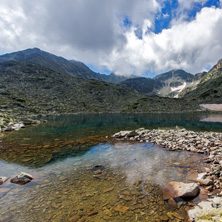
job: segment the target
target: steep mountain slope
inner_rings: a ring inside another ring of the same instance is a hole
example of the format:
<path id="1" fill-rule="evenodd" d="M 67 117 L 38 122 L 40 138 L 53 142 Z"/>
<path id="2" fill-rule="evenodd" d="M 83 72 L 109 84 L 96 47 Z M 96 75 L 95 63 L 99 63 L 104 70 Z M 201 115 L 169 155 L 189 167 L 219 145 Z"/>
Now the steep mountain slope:
<path id="1" fill-rule="evenodd" d="M 163 87 L 159 90 L 158 95 L 163 96 L 173 97 L 177 98 L 179 93 L 185 88 L 189 86 L 194 80 L 194 75 L 191 74 L 186 72 L 183 70 L 173 70 L 159 75 L 154 78 L 156 80 L 160 81 L 163 85 Z"/>
<path id="2" fill-rule="evenodd" d="M 191 91 L 192 91 L 197 88 L 198 85 L 205 76 L 208 73 L 206 72 L 201 72 L 203 73 L 198 73 L 194 75 L 194 81 L 180 92 L 179 91 L 178 97 L 181 98 L 185 96 L 185 94 L 186 94 Z"/>
<path id="3" fill-rule="evenodd" d="M 134 90 L 136 90 L 135 91 L 149 95 L 158 95 L 164 97 L 168 97 L 177 98 L 180 92 L 184 89 L 192 84 L 197 81 L 198 76 L 195 77 L 195 76 L 182 70 L 173 70 L 166 73 L 161 74 L 152 79 L 148 78 L 132 78 L 124 81 L 119 84 L 123 86 Z"/>
<path id="4" fill-rule="evenodd" d="M 191 106 L 189 103 L 182 99 L 174 99 L 155 97 L 151 98 L 137 93 L 133 91 L 114 84 L 94 80 L 90 80 L 62 75 L 39 65 L 22 62 L 7 62 L 3 63 L 0 63 L 0 110 L 15 115 L 40 114 L 62 113 L 95 112 L 175 112 L 196 110 L 197 106 Z"/>
<path id="5" fill-rule="evenodd" d="M 188 99 L 196 101 L 198 103 L 222 103 L 222 59 L 220 60 L 219 60 L 217 64 L 206 74 L 204 76 L 194 90 L 188 92 L 183 96 Z"/>
<path id="6" fill-rule="evenodd" d="M 132 89 L 140 93 L 146 94 L 149 95 L 153 95 L 157 94 L 158 90 L 160 90 L 163 86 L 163 85 L 160 81 L 149 78 L 140 77 L 138 78 L 134 78 L 128 79 L 120 83 L 121 86 Z"/>
<path id="7" fill-rule="evenodd" d="M 58 56 L 52 54 L 41 50 L 37 48 L 32 48 L 34 49 L 27 49 L 23 51 L 20 51 L 7 54 L 0 56 L 0 62 L 13 61 L 23 62 L 27 62 L 31 63 L 38 64 L 45 67 L 65 75 L 67 75 L 80 78 L 90 79 L 94 79 L 102 81 L 117 83 L 118 83 L 126 79 L 127 79 L 127 77 L 119 76 L 114 74 L 108 75 L 101 74 L 97 73 L 94 72 L 90 69 L 83 63 L 78 61 L 70 60 L 70 61 Z"/>

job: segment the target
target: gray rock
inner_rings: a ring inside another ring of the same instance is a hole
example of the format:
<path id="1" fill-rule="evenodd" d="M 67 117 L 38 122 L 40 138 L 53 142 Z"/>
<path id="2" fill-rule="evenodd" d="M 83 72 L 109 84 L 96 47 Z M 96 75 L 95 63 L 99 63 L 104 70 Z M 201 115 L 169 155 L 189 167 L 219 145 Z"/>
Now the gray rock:
<path id="1" fill-rule="evenodd" d="M 208 177 L 207 173 L 200 173 L 199 175 L 198 173 L 197 182 L 198 182 L 202 185 L 209 186 L 209 185 L 213 185 L 214 183 L 214 181 L 210 178 Z"/>
<path id="2" fill-rule="evenodd" d="M 163 192 L 163 199 L 165 200 L 167 199 L 179 197 L 184 198 L 195 198 L 198 194 L 200 189 L 199 188 L 198 184 L 194 183 L 190 183 L 176 182 L 170 182 L 164 187 Z"/>
<path id="3" fill-rule="evenodd" d="M 11 183 L 20 184 L 18 185 L 23 185 L 30 182 L 34 177 L 31 175 L 27 173 L 21 172 L 20 174 L 10 180 Z"/>
<path id="4" fill-rule="evenodd" d="M 6 182 L 9 178 L 7 177 L 0 177 L 0 185 L 1 185 Z"/>
<path id="5" fill-rule="evenodd" d="M 133 131 L 121 131 L 117 133 L 112 136 L 113 137 L 117 138 L 121 138 L 126 136 L 132 132 Z"/>

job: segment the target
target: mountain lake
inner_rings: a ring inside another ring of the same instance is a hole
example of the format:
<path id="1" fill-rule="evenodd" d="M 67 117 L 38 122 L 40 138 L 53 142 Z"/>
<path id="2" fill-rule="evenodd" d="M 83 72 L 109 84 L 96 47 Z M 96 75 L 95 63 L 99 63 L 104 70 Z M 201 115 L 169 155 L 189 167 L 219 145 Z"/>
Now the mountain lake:
<path id="1" fill-rule="evenodd" d="M 8 222 L 73 221 L 85 221 L 96 222 L 111 221 L 115 222 L 124 221 L 186 221 L 186 212 L 194 202 L 198 202 L 198 198 L 188 202 L 178 198 L 177 203 L 177 208 L 172 207 L 162 200 L 162 189 L 169 181 L 193 182 L 186 176 L 191 172 L 200 172 L 206 166 L 203 159 L 204 155 L 182 151 L 170 151 L 148 142 L 144 143 L 124 142 L 113 140 L 111 135 L 121 130 L 133 130 L 143 127 L 148 129 L 180 127 L 195 131 L 213 131 L 222 132 L 222 115 L 200 114 L 83 114 L 79 115 L 69 115 L 44 117 L 48 122 L 39 125 L 27 127 L 18 131 L 9 132 L 7 136 L 3 138 L 0 144 L 0 176 L 12 178 L 21 172 L 25 172 L 35 176 L 32 181 L 24 185 L 10 184 L 10 179 L 0 187 L 0 221 Z"/>

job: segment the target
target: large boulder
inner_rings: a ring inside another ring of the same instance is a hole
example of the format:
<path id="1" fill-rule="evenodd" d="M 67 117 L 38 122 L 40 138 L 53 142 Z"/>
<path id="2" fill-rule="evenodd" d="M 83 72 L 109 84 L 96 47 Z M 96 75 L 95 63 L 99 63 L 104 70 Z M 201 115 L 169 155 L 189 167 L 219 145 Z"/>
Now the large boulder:
<path id="1" fill-rule="evenodd" d="M 34 177 L 31 175 L 27 173 L 21 172 L 20 174 L 10 180 L 11 183 L 20 184 L 18 185 L 23 185 L 30 182 Z"/>
<path id="2" fill-rule="evenodd" d="M 183 198 L 195 198 L 198 194 L 200 189 L 199 188 L 198 184 L 194 183 L 190 183 L 176 182 L 170 182 L 164 187 L 163 192 L 163 199 L 166 200 L 172 198 L 180 197 Z"/>

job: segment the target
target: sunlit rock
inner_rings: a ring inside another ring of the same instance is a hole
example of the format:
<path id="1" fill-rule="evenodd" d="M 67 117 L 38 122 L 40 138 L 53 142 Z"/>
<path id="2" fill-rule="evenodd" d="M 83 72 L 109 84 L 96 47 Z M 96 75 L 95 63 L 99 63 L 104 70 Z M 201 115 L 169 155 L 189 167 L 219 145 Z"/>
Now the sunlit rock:
<path id="1" fill-rule="evenodd" d="M 126 136 L 132 132 L 133 131 L 121 131 L 119 132 L 114 134 L 113 137 L 117 138 L 121 138 Z"/>
<path id="2" fill-rule="evenodd" d="M 9 178 L 7 177 L 0 177 L 0 185 L 1 185 L 6 182 Z"/>
<path id="3" fill-rule="evenodd" d="M 213 185 L 214 183 L 212 179 L 208 176 L 207 177 L 207 173 L 200 173 L 199 175 L 198 173 L 197 182 L 198 182 L 202 185 L 209 186 L 209 185 Z"/>
<path id="4" fill-rule="evenodd" d="M 10 180 L 11 183 L 20 184 L 18 185 L 23 185 L 30 182 L 34 177 L 31 175 L 27 173 L 21 172 L 20 174 Z"/>
<path id="5" fill-rule="evenodd" d="M 198 195 L 199 191 L 199 187 L 196 183 L 192 183 L 174 182 L 170 182 L 164 187 L 163 192 L 163 199 L 165 200 L 167 199 L 179 197 L 184 198 L 194 198 Z"/>

